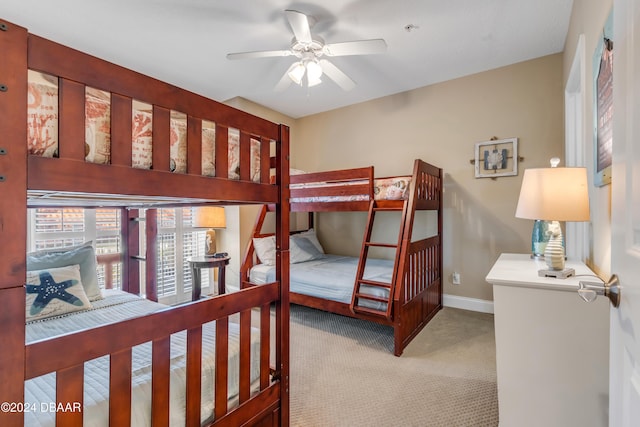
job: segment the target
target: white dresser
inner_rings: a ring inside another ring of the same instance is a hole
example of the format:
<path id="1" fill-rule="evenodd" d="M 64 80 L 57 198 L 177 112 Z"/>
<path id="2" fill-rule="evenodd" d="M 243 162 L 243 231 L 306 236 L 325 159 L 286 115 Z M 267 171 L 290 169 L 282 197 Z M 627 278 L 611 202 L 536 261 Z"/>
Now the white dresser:
<path id="1" fill-rule="evenodd" d="M 609 299 L 600 296 L 592 303 L 583 302 L 577 293 L 578 281 L 599 281 L 594 277 L 580 276 L 594 274 L 583 263 L 567 261 L 567 267 L 575 268 L 576 276 L 565 279 L 538 277 L 538 270 L 546 267 L 544 261 L 532 260 L 528 254 L 502 254 L 485 279 L 493 285 L 499 410 L 500 427 L 544 426 L 573 427 L 606 426 L 608 421 L 609 335 Z"/>

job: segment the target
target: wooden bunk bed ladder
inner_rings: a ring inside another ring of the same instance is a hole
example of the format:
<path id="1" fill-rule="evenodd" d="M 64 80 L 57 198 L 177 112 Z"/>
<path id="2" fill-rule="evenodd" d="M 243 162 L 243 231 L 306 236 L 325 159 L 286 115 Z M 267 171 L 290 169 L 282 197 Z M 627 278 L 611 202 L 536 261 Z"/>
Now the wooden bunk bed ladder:
<path id="1" fill-rule="evenodd" d="M 392 302 L 395 292 L 397 272 L 399 267 L 401 248 L 407 216 L 407 200 L 401 201 L 383 201 L 371 200 L 368 215 L 367 226 L 363 240 L 350 308 L 355 313 L 359 313 L 383 317 L 388 320 L 391 320 L 392 310 Z M 390 283 L 373 280 L 369 280 L 364 278 L 369 249 L 373 247 L 395 248 L 394 263 L 393 268 L 392 279 Z M 372 233 L 374 225 L 376 213 L 383 211 L 402 211 L 401 221 L 398 235 L 398 239 L 396 243 L 387 243 L 375 242 L 371 240 Z M 362 285 L 389 290 L 387 298 L 372 295 L 362 292 Z M 377 309 L 363 306 L 364 301 L 376 303 L 384 303 L 386 308 Z"/>

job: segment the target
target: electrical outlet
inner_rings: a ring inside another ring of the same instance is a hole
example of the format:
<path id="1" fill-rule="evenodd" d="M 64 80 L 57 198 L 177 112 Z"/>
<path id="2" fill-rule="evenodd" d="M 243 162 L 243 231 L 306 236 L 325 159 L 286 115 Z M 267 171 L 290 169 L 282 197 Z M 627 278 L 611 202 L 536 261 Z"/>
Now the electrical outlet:
<path id="1" fill-rule="evenodd" d="M 461 284 L 461 280 L 460 273 L 456 272 L 453 272 L 452 277 L 452 283 L 455 285 L 459 285 Z"/>

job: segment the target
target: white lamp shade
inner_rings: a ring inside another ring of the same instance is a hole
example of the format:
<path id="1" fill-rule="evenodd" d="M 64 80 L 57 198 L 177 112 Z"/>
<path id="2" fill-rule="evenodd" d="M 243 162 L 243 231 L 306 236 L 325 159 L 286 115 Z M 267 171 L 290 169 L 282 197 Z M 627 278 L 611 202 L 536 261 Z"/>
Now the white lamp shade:
<path id="1" fill-rule="evenodd" d="M 568 167 L 564 168 L 547 168 L 525 169 L 521 189 L 515 216 L 519 218 L 554 221 L 586 221 L 590 220 L 587 174 L 586 168 Z"/>
<path id="2" fill-rule="evenodd" d="M 226 228 L 226 222 L 225 211 L 224 207 L 200 207 L 196 209 L 196 214 L 194 220 L 194 227 L 211 228 Z"/>
<path id="3" fill-rule="evenodd" d="M 322 68 L 318 63 L 314 61 L 307 62 L 307 78 L 310 86 L 320 83 L 320 79 L 323 73 Z"/>
<path id="4" fill-rule="evenodd" d="M 301 62 L 297 62 L 288 70 L 288 74 L 292 81 L 299 85 L 302 83 L 302 80 L 306 70 L 304 64 Z"/>

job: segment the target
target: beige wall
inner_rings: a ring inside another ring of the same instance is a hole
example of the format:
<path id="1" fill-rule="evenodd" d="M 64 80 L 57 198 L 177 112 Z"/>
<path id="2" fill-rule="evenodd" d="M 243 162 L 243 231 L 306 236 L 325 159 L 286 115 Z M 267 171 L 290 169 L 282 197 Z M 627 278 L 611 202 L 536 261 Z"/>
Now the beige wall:
<path id="1" fill-rule="evenodd" d="M 514 218 L 522 175 L 492 179 L 475 179 L 473 165 L 469 162 L 474 156 L 474 144 L 496 136 L 500 138 L 519 137 L 520 154 L 524 159 L 519 168 L 547 166 L 549 157 L 563 155 L 563 133 L 562 55 L 558 54 L 530 61 L 299 119 L 293 160 L 297 168 L 313 171 L 374 165 L 377 176 L 411 173 L 413 159 L 419 158 L 443 168 L 445 173 L 444 218 L 444 273 L 446 294 L 492 301 L 492 289 L 483 279 L 501 252 L 529 252 L 532 222 Z M 357 254 L 360 248 L 365 218 L 356 213 L 319 215 L 318 225 L 321 241 L 332 250 L 341 253 Z M 457 286 L 451 284 L 452 271 L 461 272 L 462 284 Z"/>
<path id="2" fill-rule="evenodd" d="M 445 173 L 444 218 L 444 273 L 446 294 L 492 301 L 492 289 L 483 279 L 501 252 L 529 252 L 532 221 L 514 218 L 523 168 L 546 166 L 550 157 L 562 156 L 564 136 L 563 117 L 562 54 L 557 54 L 462 78 L 295 120 L 276 115 L 244 100 L 228 101 L 232 105 L 271 120 L 287 123 L 292 129 L 292 166 L 309 171 L 316 171 L 373 165 L 377 176 L 411 174 L 413 159 L 419 158 L 443 168 Z M 519 137 L 519 154 L 525 158 L 519 165 L 518 177 L 502 177 L 495 180 L 475 178 L 472 163 L 475 142 L 488 141 L 493 136 L 500 138 Z M 364 213 L 333 213 L 319 215 L 317 224 L 321 241 L 331 252 L 355 255 L 359 253 L 366 217 Z M 242 240 L 247 241 L 256 215 L 251 209 L 240 208 Z M 453 285 L 450 279 L 453 271 L 461 272 L 462 285 Z"/>
<path id="3" fill-rule="evenodd" d="M 585 59 L 584 76 L 584 114 L 585 118 L 583 131 L 584 139 L 584 152 L 589 173 L 590 188 L 591 222 L 591 238 L 588 263 L 591 268 L 603 277 L 608 277 L 611 273 L 611 216 L 610 212 L 611 186 L 597 187 L 593 186 L 594 155 L 593 128 L 592 121 L 593 113 L 593 81 L 594 75 L 592 63 L 595 50 L 598 42 L 602 35 L 602 30 L 612 6 L 612 0 L 579 0 L 574 3 L 563 59 L 563 81 L 567 82 L 577 49 L 580 35 L 584 35 L 584 50 L 583 54 Z"/>

